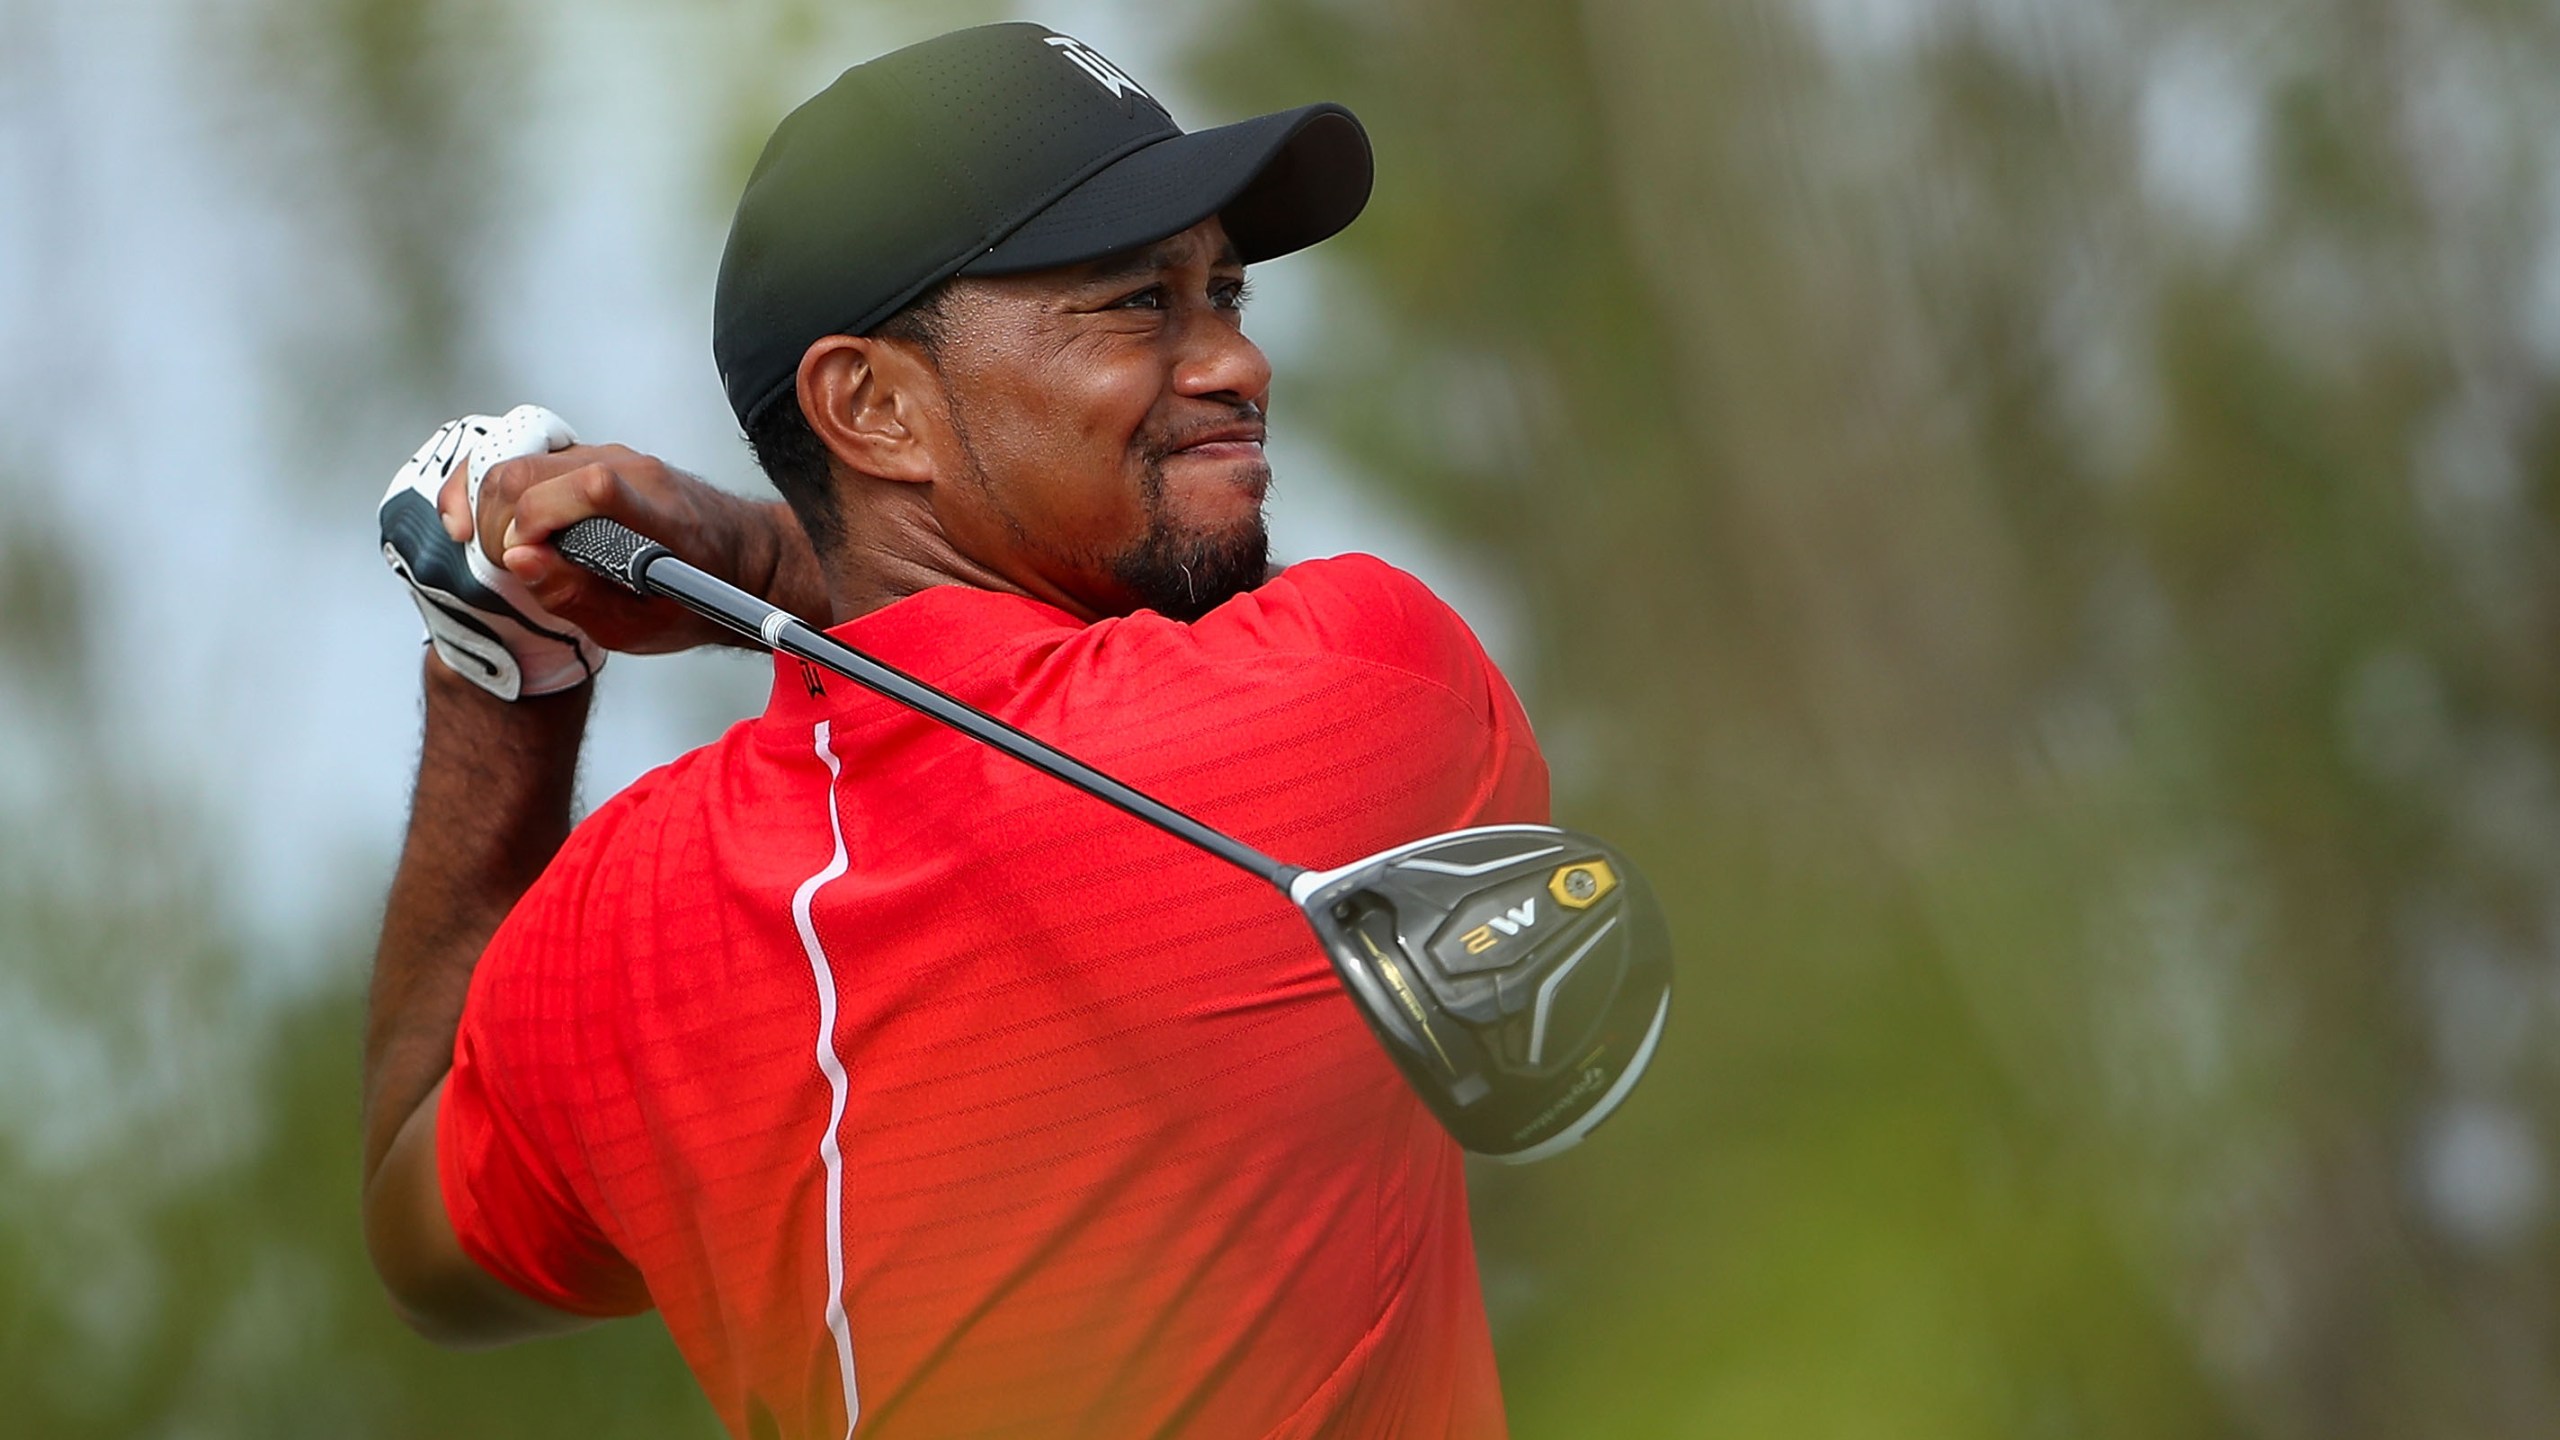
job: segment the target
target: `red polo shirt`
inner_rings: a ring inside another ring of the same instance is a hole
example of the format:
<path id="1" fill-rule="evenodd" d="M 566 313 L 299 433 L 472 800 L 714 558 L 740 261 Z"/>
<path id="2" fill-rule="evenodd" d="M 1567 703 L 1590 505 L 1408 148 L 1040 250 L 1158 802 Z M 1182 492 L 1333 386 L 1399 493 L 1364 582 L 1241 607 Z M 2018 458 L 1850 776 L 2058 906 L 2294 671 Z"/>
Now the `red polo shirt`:
<path id="1" fill-rule="evenodd" d="M 782 662 L 768 712 L 636 783 L 589 816 L 492 941 L 472 983 L 437 1132 L 445 1199 L 467 1252 L 507 1284 L 556 1308 L 607 1316 L 656 1307 L 733 1435 L 745 1436 L 1501 1436 L 1504 1423 L 1468 1229 L 1460 1156 L 1360 1023 L 1298 913 L 1267 885 L 850 683 Z M 1188 626 L 1149 613 L 1087 625 L 1037 602 L 959 587 L 934 588 L 837 628 L 839 637 L 1293 864 L 1331 866 L 1437 830 L 1547 818 L 1547 777 L 1519 704 L 1462 622 L 1420 583 L 1374 558 L 1306 562 Z"/>

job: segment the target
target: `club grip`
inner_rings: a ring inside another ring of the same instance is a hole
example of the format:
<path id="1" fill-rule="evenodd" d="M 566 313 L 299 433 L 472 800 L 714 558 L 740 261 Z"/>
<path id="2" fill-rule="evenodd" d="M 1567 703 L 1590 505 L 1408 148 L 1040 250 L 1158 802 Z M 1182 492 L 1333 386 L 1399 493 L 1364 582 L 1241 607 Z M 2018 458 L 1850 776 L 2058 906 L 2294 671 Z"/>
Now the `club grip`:
<path id="1" fill-rule="evenodd" d="M 619 523 L 602 517 L 591 517 L 572 524 L 553 537 L 552 546 L 567 560 L 636 594 L 650 594 L 644 575 L 650 562 L 671 552 L 657 543 Z"/>

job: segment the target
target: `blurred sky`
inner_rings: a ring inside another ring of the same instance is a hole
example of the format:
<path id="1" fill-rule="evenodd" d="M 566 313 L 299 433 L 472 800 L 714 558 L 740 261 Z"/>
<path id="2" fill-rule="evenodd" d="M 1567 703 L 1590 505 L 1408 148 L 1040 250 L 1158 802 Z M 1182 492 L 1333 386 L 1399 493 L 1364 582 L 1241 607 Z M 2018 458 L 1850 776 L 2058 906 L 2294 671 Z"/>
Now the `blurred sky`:
<path id="1" fill-rule="evenodd" d="M 631 444 L 739 489 L 763 490 L 720 392 L 708 353 L 711 284 L 732 196 L 719 193 L 732 22 L 719 8 L 572 1 L 531 12 L 540 73 L 492 185 L 498 244 L 469 280 L 497 348 L 397 422 L 360 410 L 352 433 L 296 388 L 337 329 L 361 330 L 382 301 L 295 210 L 293 115 L 240 95 L 210 8 L 194 0 L 31 0 L 0 24 L 0 476 L 42 476 L 95 581 L 88 598 L 99 663 L 124 703 L 100 718 L 121 757 L 155 788 L 198 804 L 226 846 L 237 924 L 262 943 L 266 972 L 289 984 L 324 953 L 330 908 L 378 895 L 404 814 L 416 732 L 417 621 L 377 554 L 371 510 L 394 467 L 445 414 L 538 400 L 571 419 L 585 438 Z M 1520 660 L 1503 590 L 1457 552 L 1407 521 L 1287 421 L 1289 374 L 1316 350 L 1328 278 L 1320 252 L 1256 268 L 1252 331 L 1275 357 L 1273 543 L 1285 559 L 1365 549 L 1417 570 L 1475 622 L 1499 657 Z M 722 654 L 619 662 L 608 672 L 585 760 L 583 793 L 593 801 L 762 705 L 763 662 Z M 1017 13 L 1083 36 L 1149 84 L 1190 128 L 1223 121 L 1171 83 L 1186 8 L 1090 3 L 1018 5 Z M 929 14 L 855 7 L 803 49 L 796 73 L 766 77 L 777 110 L 821 88 L 840 68 L 942 28 Z M 37 797 L 50 779 L 40 748 L 0 743 L 0 784 Z"/>

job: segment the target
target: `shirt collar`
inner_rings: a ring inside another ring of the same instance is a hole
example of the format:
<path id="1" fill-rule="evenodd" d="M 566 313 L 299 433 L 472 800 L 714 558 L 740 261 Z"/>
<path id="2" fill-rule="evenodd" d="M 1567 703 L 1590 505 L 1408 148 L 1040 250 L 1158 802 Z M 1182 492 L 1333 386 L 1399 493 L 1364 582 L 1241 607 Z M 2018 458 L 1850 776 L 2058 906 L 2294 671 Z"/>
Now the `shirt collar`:
<path id="1" fill-rule="evenodd" d="M 1027 597 L 955 584 L 930 587 L 828 629 L 827 634 L 875 659 L 937 687 L 1002 646 L 1041 631 L 1074 632 L 1084 624 L 1064 610 Z M 848 697 L 872 693 L 858 683 L 777 652 L 766 720 L 796 729 L 840 714 Z"/>

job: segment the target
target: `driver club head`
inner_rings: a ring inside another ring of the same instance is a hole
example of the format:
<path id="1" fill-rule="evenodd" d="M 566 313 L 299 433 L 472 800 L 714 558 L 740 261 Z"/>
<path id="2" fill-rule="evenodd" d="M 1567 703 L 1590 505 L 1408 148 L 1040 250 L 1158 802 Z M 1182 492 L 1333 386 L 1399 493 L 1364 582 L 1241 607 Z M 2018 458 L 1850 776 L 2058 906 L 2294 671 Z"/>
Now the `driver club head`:
<path id="1" fill-rule="evenodd" d="M 1547 826 L 1505 825 L 1456 831 L 1407 844 L 1337 869 L 1300 875 L 1290 889 L 1367 1022 L 1443 1125 L 1468 1151 L 1517 1164 L 1543 1159 L 1574 1145 L 1621 1105 L 1649 1064 L 1667 1019 L 1671 970 L 1667 928 L 1651 889 L 1621 853 L 1588 835 Z"/>

